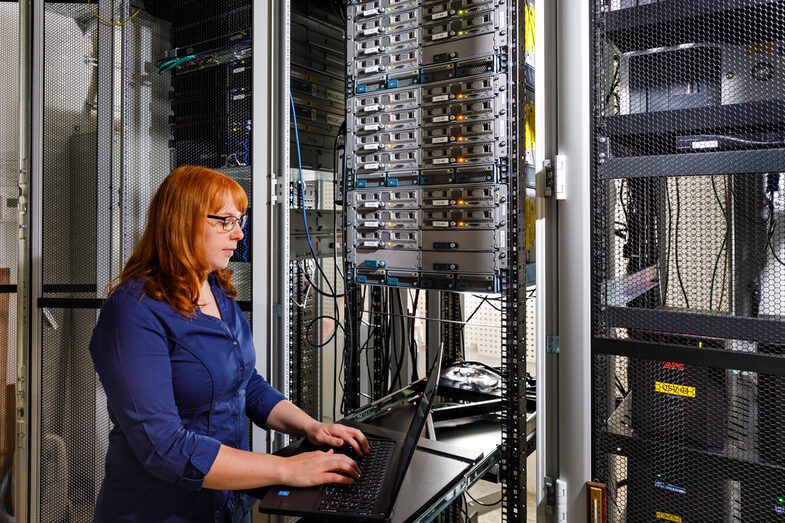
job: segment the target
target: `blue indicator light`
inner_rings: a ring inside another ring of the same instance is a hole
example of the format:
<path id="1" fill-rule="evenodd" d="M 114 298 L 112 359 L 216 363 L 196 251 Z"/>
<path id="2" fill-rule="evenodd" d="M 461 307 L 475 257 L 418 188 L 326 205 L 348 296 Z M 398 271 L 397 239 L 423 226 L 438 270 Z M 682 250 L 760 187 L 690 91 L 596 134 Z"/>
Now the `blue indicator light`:
<path id="1" fill-rule="evenodd" d="M 289 495 L 289 491 L 281 490 L 282 491 L 278 491 L 277 495 L 280 496 L 287 496 Z"/>

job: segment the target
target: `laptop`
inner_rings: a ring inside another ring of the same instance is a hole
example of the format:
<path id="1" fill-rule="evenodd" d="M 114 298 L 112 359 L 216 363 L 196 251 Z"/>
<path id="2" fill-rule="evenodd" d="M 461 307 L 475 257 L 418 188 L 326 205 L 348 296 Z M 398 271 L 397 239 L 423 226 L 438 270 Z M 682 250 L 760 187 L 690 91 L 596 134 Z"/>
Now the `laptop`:
<path id="1" fill-rule="evenodd" d="M 358 458 L 347 444 L 335 450 L 353 457 L 360 467 L 360 477 L 351 485 L 329 484 L 305 488 L 278 486 L 267 487 L 265 492 L 255 496 L 260 499 L 259 510 L 264 513 L 300 516 L 312 516 L 322 519 L 347 519 L 363 521 L 389 521 L 395 501 L 413 456 L 435 398 L 440 375 L 440 368 L 443 350 L 442 346 L 430 370 L 424 390 L 417 402 L 409 428 L 405 433 L 341 419 L 340 423 L 360 429 L 366 435 L 371 451 L 365 456 Z M 314 446 L 305 440 L 275 452 L 280 456 L 290 456 L 315 450 Z"/>

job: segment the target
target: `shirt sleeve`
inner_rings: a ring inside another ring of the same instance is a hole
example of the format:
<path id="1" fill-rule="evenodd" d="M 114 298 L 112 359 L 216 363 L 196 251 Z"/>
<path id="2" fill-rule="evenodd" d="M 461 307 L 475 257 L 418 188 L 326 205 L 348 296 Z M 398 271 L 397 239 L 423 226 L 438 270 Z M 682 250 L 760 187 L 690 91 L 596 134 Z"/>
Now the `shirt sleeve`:
<path id="1" fill-rule="evenodd" d="M 274 388 L 254 369 L 253 373 L 246 388 L 246 412 L 249 418 L 257 425 L 261 427 L 266 427 L 267 419 L 270 413 L 279 402 L 285 399 L 284 395 Z"/>
<path id="2" fill-rule="evenodd" d="M 135 299 L 125 299 L 121 296 L 106 302 L 102 309 L 90 343 L 90 351 L 95 367 L 106 393 L 109 405 L 120 429 L 129 442 L 137 458 L 147 471 L 161 479 L 191 490 L 199 490 L 217 455 L 221 444 L 217 439 L 195 433 L 184 428 L 175 403 L 168 343 L 160 324 L 146 307 Z"/>

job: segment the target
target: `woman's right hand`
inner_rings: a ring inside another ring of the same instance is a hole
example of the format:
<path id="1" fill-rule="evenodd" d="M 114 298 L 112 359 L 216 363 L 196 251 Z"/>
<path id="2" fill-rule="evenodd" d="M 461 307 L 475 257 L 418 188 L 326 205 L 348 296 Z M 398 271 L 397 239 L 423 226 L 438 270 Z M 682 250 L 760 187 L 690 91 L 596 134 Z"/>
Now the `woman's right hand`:
<path id="1" fill-rule="evenodd" d="M 309 487 L 328 483 L 351 484 L 359 475 L 360 471 L 358 465 L 348 456 L 334 453 L 332 449 L 326 452 L 320 451 L 308 452 L 285 458 L 282 467 L 282 484 L 294 487 Z"/>

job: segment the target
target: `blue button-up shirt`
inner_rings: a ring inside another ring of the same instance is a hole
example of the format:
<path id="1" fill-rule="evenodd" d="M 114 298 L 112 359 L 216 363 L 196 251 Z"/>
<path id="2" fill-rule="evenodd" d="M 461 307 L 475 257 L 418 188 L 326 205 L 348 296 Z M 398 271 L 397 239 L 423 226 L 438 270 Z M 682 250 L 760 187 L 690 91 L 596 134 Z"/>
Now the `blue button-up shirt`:
<path id="1" fill-rule="evenodd" d="M 212 466 L 221 444 L 248 451 L 246 416 L 263 428 L 271 409 L 285 397 L 267 383 L 255 370 L 255 353 L 250 328 L 236 301 L 227 297 L 211 275 L 210 282 L 223 320 L 197 312 L 195 317 L 187 318 L 163 302 L 143 295 L 143 280 L 131 280 L 118 288 L 103 305 L 89 348 L 97 372 L 106 393 L 109 415 L 114 426 L 109 435 L 105 475 L 96 506 L 95 522 L 229 522 L 238 502 L 246 512 L 253 504 L 244 494 L 202 488 L 203 479 Z"/>

